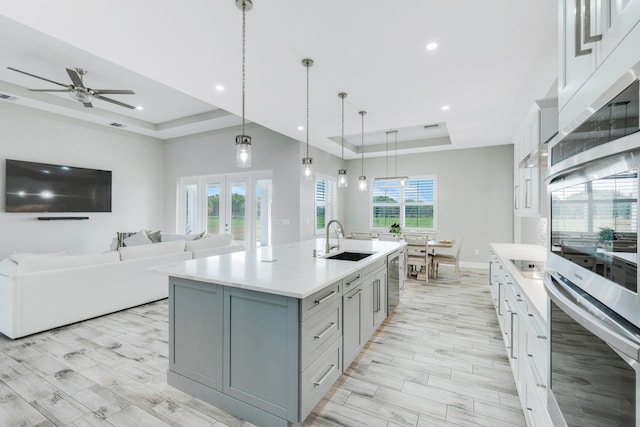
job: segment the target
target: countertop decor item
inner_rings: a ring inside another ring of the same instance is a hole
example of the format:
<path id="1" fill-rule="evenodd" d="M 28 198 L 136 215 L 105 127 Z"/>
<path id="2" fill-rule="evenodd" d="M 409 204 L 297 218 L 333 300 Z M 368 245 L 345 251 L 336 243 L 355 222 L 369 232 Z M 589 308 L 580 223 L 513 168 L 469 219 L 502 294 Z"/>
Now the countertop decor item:
<path id="1" fill-rule="evenodd" d="M 395 223 L 391 225 L 389 229 L 389 232 L 397 236 L 395 237 L 398 237 L 401 233 L 402 232 L 401 227 L 399 223 Z"/>

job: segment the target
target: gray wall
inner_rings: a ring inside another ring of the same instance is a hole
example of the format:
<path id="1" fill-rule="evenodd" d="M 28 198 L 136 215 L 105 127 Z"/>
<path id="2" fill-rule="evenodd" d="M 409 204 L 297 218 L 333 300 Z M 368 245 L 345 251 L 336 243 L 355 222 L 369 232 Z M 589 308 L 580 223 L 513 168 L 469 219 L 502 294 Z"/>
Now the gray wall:
<path id="1" fill-rule="evenodd" d="M 398 174 L 413 176 L 422 175 L 437 175 L 437 237 L 455 239 L 466 233 L 461 252 L 461 260 L 469 265 L 479 263 L 486 265 L 489 259 L 489 242 L 513 242 L 513 212 L 512 199 L 513 177 L 513 144 L 490 147 L 416 154 L 398 156 Z M 363 193 L 357 190 L 357 180 L 361 166 L 360 160 L 350 160 L 348 164 L 350 179 L 347 197 L 347 212 L 345 228 L 349 231 L 368 231 L 370 222 L 371 192 Z M 382 157 L 369 159 L 365 158 L 365 174 L 371 184 L 373 177 L 386 175 L 386 159 Z"/>
<path id="2" fill-rule="evenodd" d="M 164 195 L 161 184 L 164 178 L 164 146 L 159 140 L 40 111 L 7 102 L 0 102 L 0 128 L 2 132 L 0 143 L 0 190 L 4 192 L 5 168 L 4 158 L 108 170 L 113 171 L 112 213 L 90 213 L 87 221 L 38 221 L 36 217 L 48 215 L 33 213 L 5 213 L 4 196 L 0 197 L 0 260 L 15 251 L 40 252 L 66 250 L 70 253 L 87 253 L 107 251 L 116 231 L 137 231 L 141 229 L 160 229 L 163 224 Z M 68 214 L 51 214 L 48 216 L 63 216 Z"/>

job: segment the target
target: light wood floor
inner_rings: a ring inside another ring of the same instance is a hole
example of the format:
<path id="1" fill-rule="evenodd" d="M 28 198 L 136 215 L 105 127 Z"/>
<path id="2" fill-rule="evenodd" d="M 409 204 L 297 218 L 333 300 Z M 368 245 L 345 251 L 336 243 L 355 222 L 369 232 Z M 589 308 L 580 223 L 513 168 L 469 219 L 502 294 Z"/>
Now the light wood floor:
<path id="1" fill-rule="evenodd" d="M 304 426 L 521 426 L 525 423 L 490 298 L 487 273 L 463 269 L 461 284 L 452 280 L 453 271 L 442 269 L 440 277 L 425 286 L 423 282 L 408 281 L 399 308 L 385 322 L 351 366 L 305 421 Z M 165 300 L 55 330 L 12 341 L 0 335 L 0 427 L 29 426 L 247 426 L 251 425 L 216 408 L 166 385 L 167 351 L 167 301 Z"/>

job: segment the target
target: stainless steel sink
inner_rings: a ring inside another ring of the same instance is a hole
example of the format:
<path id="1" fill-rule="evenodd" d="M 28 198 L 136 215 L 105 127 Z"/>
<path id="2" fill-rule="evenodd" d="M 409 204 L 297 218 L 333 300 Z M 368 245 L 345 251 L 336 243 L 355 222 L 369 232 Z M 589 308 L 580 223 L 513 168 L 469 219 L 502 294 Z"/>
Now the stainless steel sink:
<path id="1" fill-rule="evenodd" d="M 345 251 L 331 255 L 325 256 L 325 259 L 339 260 L 354 261 L 359 261 L 372 255 L 374 253 L 354 252 Z"/>

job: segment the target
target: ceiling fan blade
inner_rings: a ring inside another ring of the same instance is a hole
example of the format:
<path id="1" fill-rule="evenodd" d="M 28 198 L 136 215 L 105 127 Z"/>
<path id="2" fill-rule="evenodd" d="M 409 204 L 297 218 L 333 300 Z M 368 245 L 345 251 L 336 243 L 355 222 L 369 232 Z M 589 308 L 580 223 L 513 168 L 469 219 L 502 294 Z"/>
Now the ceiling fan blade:
<path id="1" fill-rule="evenodd" d="M 84 84 L 83 84 L 82 80 L 76 71 L 67 68 L 66 70 L 74 86 L 84 88 Z"/>
<path id="2" fill-rule="evenodd" d="M 84 105 L 84 106 L 88 108 L 92 108 L 93 106 L 91 102 L 86 102 L 82 104 Z"/>
<path id="3" fill-rule="evenodd" d="M 91 92 L 95 94 L 101 95 L 106 94 L 135 94 L 135 92 L 131 90 L 125 90 L 105 89 L 91 89 Z"/>
<path id="4" fill-rule="evenodd" d="M 70 89 L 26 89 L 33 92 L 70 92 Z"/>
<path id="5" fill-rule="evenodd" d="M 94 96 L 95 99 L 99 99 L 105 101 L 118 105 L 131 109 L 135 109 L 137 107 L 132 106 L 122 102 L 112 99 L 104 97 L 100 95 L 94 95 Z"/>
<path id="6" fill-rule="evenodd" d="M 6 67 L 10 70 L 17 72 L 36 78 L 61 86 L 66 87 L 70 86 L 69 85 L 60 83 L 52 80 L 35 75 L 27 72 L 16 69 L 11 67 Z"/>

